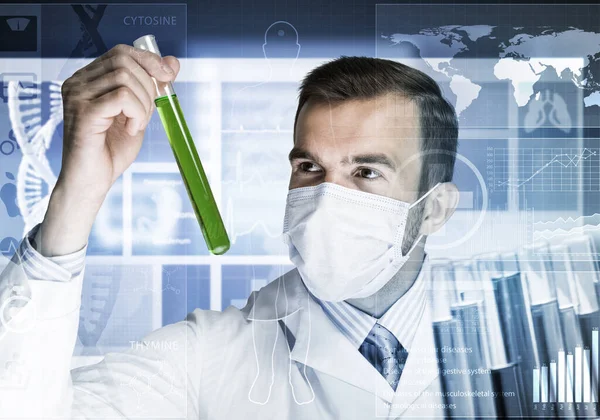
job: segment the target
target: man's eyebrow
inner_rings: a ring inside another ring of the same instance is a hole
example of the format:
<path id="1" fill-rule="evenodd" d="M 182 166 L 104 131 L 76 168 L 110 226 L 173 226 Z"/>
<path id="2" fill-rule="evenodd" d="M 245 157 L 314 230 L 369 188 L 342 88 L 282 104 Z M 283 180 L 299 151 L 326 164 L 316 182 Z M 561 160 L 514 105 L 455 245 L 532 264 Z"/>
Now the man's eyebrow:
<path id="1" fill-rule="evenodd" d="M 297 147 L 293 147 L 288 156 L 289 161 L 291 162 L 292 160 L 299 159 L 308 159 L 316 162 L 320 161 L 313 155 L 309 152 L 303 149 Z"/>
<path id="2" fill-rule="evenodd" d="M 392 170 L 397 170 L 396 165 L 387 155 L 383 154 L 364 154 L 362 155 L 357 155 L 352 157 L 351 164 L 379 164 L 387 166 Z"/>
<path id="3" fill-rule="evenodd" d="M 385 154 L 364 154 L 352 156 L 351 164 L 380 164 L 389 167 L 391 170 L 396 171 L 397 167 L 395 163 Z M 296 159 L 307 159 L 319 163 L 319 159 L 308 151 L 297 147 L 293 147 L 288 156 L 290 162 Z M 344 159 L 341 163 L 347 164 L 349 163 L 348 159 Z"/>

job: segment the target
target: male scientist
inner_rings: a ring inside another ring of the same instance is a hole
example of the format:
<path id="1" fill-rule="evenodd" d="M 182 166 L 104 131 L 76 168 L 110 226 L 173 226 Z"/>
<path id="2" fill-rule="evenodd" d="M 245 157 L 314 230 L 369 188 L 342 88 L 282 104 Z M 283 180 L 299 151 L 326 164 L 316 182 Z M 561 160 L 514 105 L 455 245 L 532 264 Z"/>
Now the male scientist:
<path id="1" fill-rule="evenodd" d="M 243 310 L 231 306 L 220 312 L 196 309 L 180 322 L 160 328 L 143 339 L 145 344 L 120 353 L 108 353 L 99 363 L 70 371 L 71 358 L 77 336 L 87 241 L 94 219 L 112 184 L 137 157 L 154 106 L 155 84 L 174 80 L 181 66 L 177 59 L 118 45 L 69 77 L 61 87 L 64 106 L 64 141 L 62 167 L 43 221 L 28 233 L 0 278 L 2 318 L 0 341 L 0 377 L 17 376 L 22 380 L 0 389 L 0 418 L 263 419 L 348 419 L 439 417 L 448 411 L 441 396 L 427 290 L 427 258 L 424 248 L 426 237 L 439 229 L 453 213 L 459 197 L 452 178 L 458 134 L 457 117 L 436 82 L 422 72 L 393 61 L 363 57 L 341 57 L 313 69 L 302 81 L 290 154 L 291 174 L 282 233 L 295 268 L 252 294 Z"/>

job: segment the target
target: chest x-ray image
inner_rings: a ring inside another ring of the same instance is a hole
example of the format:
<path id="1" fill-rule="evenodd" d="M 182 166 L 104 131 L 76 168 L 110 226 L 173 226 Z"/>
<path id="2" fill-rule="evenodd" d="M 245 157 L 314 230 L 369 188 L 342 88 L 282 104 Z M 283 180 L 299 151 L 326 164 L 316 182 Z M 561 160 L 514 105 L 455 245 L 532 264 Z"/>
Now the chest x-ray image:
<path id="1" fill-rule="evenodd" d="M 0 4 L 0 419 L 356 419 L 600 418 L 600 50 L 599 5 L 560 3 L 513 4 L 308 2 L 291 3 L 243 2 L 83 3 Z"/>

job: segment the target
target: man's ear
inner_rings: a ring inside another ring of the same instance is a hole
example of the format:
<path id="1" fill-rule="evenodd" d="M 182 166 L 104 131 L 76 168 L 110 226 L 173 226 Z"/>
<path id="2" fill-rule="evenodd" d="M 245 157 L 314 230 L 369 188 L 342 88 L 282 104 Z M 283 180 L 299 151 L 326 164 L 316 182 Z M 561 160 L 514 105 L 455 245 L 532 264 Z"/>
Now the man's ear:
<path id="1" fill-rule="evenodd" d="M 426 200 L 422 224 L 421 225 L 420 234 L 425 235 L 431 235 L 440 229 L 450 218 L 453 214 L 458 204 L 459 198 L 459 191 L 455 184 L 450 182 L 446 182 L 438 185 Z"/>

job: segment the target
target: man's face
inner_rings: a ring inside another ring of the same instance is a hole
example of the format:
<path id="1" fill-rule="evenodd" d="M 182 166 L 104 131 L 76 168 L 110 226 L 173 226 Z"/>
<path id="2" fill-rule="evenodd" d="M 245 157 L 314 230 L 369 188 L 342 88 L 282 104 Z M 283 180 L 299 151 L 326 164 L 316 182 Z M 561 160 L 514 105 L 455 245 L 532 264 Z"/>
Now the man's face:
<path id="1" fill-rule="evenodd" d="M 334 103 L 308 101 L 303 107 L 298 117 L 293 148 L 289 155 L 292 168 L 289 189 L 317 185 L 323 182 L 330 182 L 349 188 L 380 195 L 411 203 L 417 199 L 421 165 L 418 110 L 414 104 L 399 95 L 388 95 L 369 100 L 353 100 Z M 410 246 L 418 233 L 421 220 L 421 207 L 410 212 L 403 251 Z"/>

